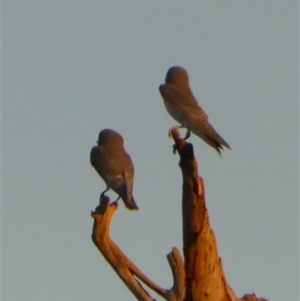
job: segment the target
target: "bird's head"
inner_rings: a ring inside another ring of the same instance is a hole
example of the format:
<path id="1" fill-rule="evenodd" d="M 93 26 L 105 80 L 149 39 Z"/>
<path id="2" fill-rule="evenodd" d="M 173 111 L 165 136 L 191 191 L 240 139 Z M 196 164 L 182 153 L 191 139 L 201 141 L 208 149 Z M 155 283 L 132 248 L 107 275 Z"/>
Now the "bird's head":
<path id="1" fill-rule="evenodd" d="M 166 85 L 167 84 L 174 84 L 178 86 L 184 86 L 188 85 L 188 82 L 189 80 L 187 71 L 183 68 L 178 66 L 174 66 L 168 69 L 165 80 Z"/>
<path id="2" fill-rule="evenodd" d="M 123 145 L 123 139 L 121 135 L 114 131 L 110 129 L 104 129 L 99 133 L 98 142 L 97 140 L 98 145 L 107 144 L 119 144 Z"/>

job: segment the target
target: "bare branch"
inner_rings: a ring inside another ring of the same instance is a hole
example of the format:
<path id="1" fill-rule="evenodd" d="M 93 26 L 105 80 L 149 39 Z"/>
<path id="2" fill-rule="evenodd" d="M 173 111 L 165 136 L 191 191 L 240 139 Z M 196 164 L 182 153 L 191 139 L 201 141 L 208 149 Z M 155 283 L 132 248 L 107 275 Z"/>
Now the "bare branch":
<path id="1" fill-rule="evenodd" d="M 180 301 L 184 299 L 185 291 L 185 278 L 184 263 L 179 251 L 175 246 L 170 253 L 167 256 L 168 261 L 172 271 L 174 283 L 173 282 L 173 286 L 171 289 L 168 293 L 168 300 L 173 301 Z"/>
<path id="2" fill-rule="evenodd" d="M 154 300 L 142 286 L 136 278 L 140 279 L 144 283 L 151 289 L 166 300 L 179 301 L 184 299 L 176 299 L 177 295 L 182 296 L 182 285 L 181 287 L 176 283 L 183 284 L 184 274 L 178 275 L 178 272 L 183 272 L 183 261 L 178 250 L 169 254 L 168 256 L 174 257 L 172 265 L 170 263 L 174 277 L 175 277 L 174 282 L 176 285 L 169 291 L 160 287 L 152 281 L 142 272 L 138 268 L 121 250 L 111 239 L 109 233 L 110 222 L 113 215 L 117 208 L 117 202 L 110 203 L 108 198 L 104 196 L 101 203 L 91 215 L 94 219 L 94 223 L 92 237 L 93 242 L 121 279 L 138 300 L 143 301 L 152 301 Z"/>

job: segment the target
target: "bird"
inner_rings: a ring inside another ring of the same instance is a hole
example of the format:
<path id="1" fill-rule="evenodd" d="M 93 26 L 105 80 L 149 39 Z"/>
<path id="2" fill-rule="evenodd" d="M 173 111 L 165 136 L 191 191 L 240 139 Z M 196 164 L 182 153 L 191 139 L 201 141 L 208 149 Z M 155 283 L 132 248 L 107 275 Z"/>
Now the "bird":
<path id="1" fill-rule="evenodd" d="M 181 126 L 176 126 L 170 129 L 177 128 L 184 128 L 188 129 L 184 138 L 185 140 L 189 138 L 191 132 L 193 133 L 202 139 L 213 148 L 221 155 L 222 145 L 230 149 L 231 149 L 228 143 L 220 136 L 209 122 L 207 114 L 204 111 L 195 98 L 189 85 L 189 77 L 187 71 L 183 68 L 178 66 L 174 66 L 168 69 L 165 80 L 165 84 L 159 85 L 159 90 L 162 97 L 167 111 Z"/>
<path id="2" fill-rule="evenodd" d="M 135 202 L 132 194 L 133 190 L 134 172 L 134 167 L 131 158 L 124 148 L 123 137 L 115 131 L 110 129 L 103 129 L 99 134 L 97 145 L 92 148 L 90 154 L 90 162 L 100 176 L 106 184 L 106 189 L 100 194 L 100 202 L 104 195 L 110 188 L 118 194 L 117 200 L 122 199 L 126 207 L 130 210 L 137 210 L 139 209 Z"/>

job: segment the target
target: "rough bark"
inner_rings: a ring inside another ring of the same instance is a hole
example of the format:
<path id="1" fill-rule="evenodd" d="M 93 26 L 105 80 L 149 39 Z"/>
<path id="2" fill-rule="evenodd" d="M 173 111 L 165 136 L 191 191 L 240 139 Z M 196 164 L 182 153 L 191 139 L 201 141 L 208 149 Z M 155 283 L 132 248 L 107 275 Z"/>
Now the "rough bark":
<path id="1" fill-rule="evenodd" d="M 181 139 L 178 130 L 175 128 L 170 132 L 175 142 L 174 151 L 178 151 L 180 159 L 179 165 L 182 171 L 183 185 L 182 203 L 183 235 L 183 248 L 186 279 L 185 278 L 186 290 L 184 301 L 227 301 L 248 300 L 246 295 L 241 299 L 236 296 L 226 281 L 225 275 L 221 260 L 218 254 L 217 245 L 214 233 L 210 226 L 208 213 L 205 202 L 205 192 L 203 179 L 198 176 L 198 168 L 197 163 L 194 157 L 192 144 L 188 143 L 183 139 Z M 252 294 L 253 301 L 262 301 L 265 299 L 258 299 Z"/>

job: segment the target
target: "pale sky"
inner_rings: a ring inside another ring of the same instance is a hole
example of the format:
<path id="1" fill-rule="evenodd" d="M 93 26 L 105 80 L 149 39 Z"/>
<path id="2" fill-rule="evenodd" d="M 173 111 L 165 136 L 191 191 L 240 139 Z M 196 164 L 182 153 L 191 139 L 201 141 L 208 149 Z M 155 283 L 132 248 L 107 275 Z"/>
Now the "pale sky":
<path id="1" fill-rule="evenodd" d="M 168 138 L 168 129 L 177 124 L 167 113 L 158 90 L 169 67 L 179 65 L 188 71 L 192 90 L 217 131 L 230 145 L 233 151 L 225 150 L 221 159 L 215 151 L 194 135 L 188 140 L 193 144 L 200 174 L 205 179 L 206 203 L 228 283 L 239 297 L 252 292 L 271 301 L 299 300 L 299 44 L 298 1 L 148 1 L 33 1 L 10 0 L 2 3 L 2 215 L 2 299 L 7 301 L 98 300 L 115 300 L 130 301 L 135 299 L 91 242 L 92 220 L 89 213 L 97 206 L 100 193 L 106 186 L 88 162 L 90 150 L 96 143 L 99 131 L 111 127 L 124 137 L 126 149 L 131 156 L 135 167 L 134 197 L 140 209 L 137 213 L 128 211 L 121 201 L 112 223 L 111 236 L 129 257 L 156 283 L 166 288 L 172 287 L 172 276 L 165 257 L 174 245 L 182 250 L 181 213 L 181 175 L 178 155 L 171 154 L 173 141 Z M 108 192 L 112 200 L 117 197 L 113 192 Z"/>

